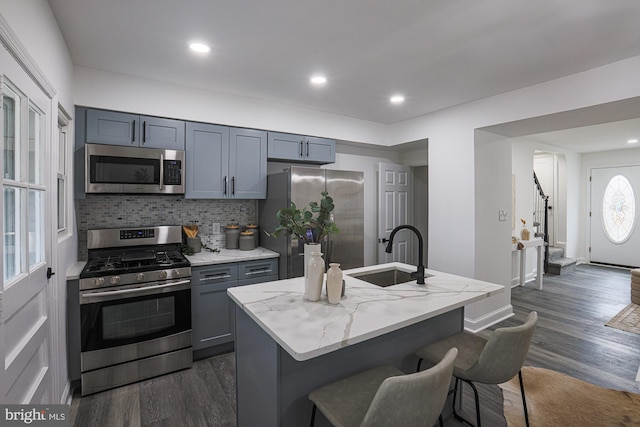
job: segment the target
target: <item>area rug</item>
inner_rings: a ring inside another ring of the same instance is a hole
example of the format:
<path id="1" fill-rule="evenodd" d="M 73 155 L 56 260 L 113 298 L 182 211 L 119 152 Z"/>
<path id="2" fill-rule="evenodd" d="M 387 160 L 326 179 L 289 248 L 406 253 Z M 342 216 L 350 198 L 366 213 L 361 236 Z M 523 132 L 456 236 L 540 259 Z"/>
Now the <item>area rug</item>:
<path id="1" fill-rule="evenodd" d="M 604 325 L 611 327 L 638 334 L 640 334 L 640 305 L 631 303 L 616 315 L 608 322 Z"/>
<path id="2" fill-rule="evenodd" d="M 532 427 L 560 426 L 564 427 L 605 426 L 640 426 L 640 394 L 633 393 L 604 388 L 573 378 L 564 374 L 542 368 L 524 367 L 522 371 L 530 423 Z M 500 384 L 504 397 L 504 413 L 508 427 L 525 427 L 525 422 L 518 376 L 506 383 Z"/>

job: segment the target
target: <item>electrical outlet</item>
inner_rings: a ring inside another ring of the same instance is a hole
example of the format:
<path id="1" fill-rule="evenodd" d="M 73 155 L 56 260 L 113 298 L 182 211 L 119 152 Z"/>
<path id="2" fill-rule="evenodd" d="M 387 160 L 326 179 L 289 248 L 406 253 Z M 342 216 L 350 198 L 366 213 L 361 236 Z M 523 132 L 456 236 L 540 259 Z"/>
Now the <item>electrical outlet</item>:
<path id="1" fill-rule="evenodd" d="M 507 211 L 505 210 L 499 210 L 499 221 L 507 221 Z"/>
<path id="2" fill-rule="evenodd" d="M 212 234 L 219 234 L 220 232 L 220 223 L 212 223 Z"/>

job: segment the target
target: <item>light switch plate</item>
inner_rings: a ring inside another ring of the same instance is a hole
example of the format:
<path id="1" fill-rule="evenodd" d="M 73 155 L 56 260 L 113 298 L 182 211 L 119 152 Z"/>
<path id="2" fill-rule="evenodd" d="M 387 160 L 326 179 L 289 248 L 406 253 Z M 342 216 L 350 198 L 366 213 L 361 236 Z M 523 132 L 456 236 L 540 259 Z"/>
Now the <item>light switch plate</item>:
<path id="1" fill-rule="evenodd" d="M 499 210 L 499 221 L 507 221 L 507 211 L 505 210 Z"/>
<path id="2" fill-rule="evenodd" d="M 220 223 L 212 223 L 212 234 L 219 234 L 220 232 Z"/>

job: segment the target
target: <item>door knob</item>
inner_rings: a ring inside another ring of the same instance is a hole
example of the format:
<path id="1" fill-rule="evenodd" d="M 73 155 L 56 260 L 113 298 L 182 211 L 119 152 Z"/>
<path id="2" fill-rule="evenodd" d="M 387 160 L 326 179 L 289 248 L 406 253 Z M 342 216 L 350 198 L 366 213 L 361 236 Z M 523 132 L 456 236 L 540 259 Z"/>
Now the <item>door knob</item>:
<path id="1" fill-rule="evenodd" d="M 46 274 L 47 278 L 48 279 L 50 279 L 54 274 L 55 276 L 55 272 L 53 272 L 51 267 L 48 267 L 47 270 Z"/>
<path id="2" fill-rule="evenodd" d="M 378 239 L 378 242 L 381 243 L 386 243 L 390 241 L 386 238 L 381 238 L 383 239 Z"/>

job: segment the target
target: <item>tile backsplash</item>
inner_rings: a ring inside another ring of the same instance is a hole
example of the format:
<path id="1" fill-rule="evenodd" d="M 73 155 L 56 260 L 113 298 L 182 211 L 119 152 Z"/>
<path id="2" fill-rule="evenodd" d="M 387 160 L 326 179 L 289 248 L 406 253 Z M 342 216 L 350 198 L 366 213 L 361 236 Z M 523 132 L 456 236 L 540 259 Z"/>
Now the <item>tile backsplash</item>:
<path id="1" fill-rule="evenodd" d="M 257 222 L 256 200 L 219 200 L 187 199 L 177 196 L 139 195 L 89 195 L 84 199 L 78 199 L 75 204 L 79 243 L 79 260 L 87 260 L 87 230 L 92 229 L 126 227 L 137 227 L 163 225 L 198 225 L 199 233 L 204 243 L 211 247 L 219 247 L 224 245 L 224 226 L 233 221 L 243 225 Z M 213 233 L 212 223 L 220 223 L 220 233 Z"/>

